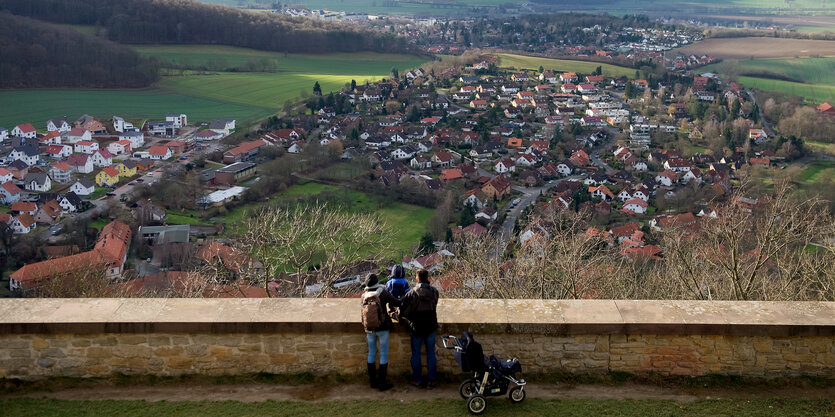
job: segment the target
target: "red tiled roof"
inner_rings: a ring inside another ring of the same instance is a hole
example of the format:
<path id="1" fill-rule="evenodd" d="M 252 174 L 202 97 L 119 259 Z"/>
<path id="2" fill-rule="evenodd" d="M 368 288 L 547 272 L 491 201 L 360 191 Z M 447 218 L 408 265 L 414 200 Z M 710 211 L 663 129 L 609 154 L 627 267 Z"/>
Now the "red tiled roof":
<path id="1" fill-rule="evenodd" d="M 109 166 L 104 168 L 103 167 L 102 172 L 103 172 L 110 177 L 118 177 L 119 173 L 117 169 L 112 166 Z"/>
<path id="2" fill-rule="evenodd" d="M 169 151 L 168 147 L 164 146 L 152 146 L 149 150 L 149 154 L 152 155 L 159 156 L 166 155 Z"/>

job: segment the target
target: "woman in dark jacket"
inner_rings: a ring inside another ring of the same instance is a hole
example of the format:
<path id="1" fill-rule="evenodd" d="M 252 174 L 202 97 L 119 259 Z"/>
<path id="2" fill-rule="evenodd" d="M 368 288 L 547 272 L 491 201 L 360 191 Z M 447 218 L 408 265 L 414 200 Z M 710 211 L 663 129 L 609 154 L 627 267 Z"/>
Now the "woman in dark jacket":
<path id="1" fill-rule="evenodd" d="M 367 365 L 370 387 L 384 391 L 392 388 L 392 384 L 388 383 L 387 378 L 387 364 L 390 332 L 393 327 L 393 323 L 387 312 L 391 306 L 398 308 L 401 304 L 400 300 L 393 296 L 379 283 L 376 274 L 370 274 L 367 279 L 365 285 L 365 290 L 362 296 L 363 304 L 365 304 L 367 298 L 377 297 L 381 309 L 382 320 L 379 327 L 375 329 L 365 329 L 369 351 Z M 378 341 L 380 352 L 380 363 L 379 372 L 375 367 L 375 361 Z"/>

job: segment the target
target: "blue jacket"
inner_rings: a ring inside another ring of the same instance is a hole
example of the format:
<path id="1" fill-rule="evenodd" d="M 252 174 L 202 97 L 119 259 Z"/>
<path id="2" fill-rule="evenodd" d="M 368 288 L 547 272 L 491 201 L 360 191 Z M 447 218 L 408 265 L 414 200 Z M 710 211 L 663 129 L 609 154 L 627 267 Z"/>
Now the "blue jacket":
<path id="1" fill-rule="evenodd" d="M 396 265 L 393 269 L 390 277 L 386 284 L 386 288 L 390 294 L 397 298 L 403 298 L 410 290 L 409 282 L 405 278 L 404 268 L 400 265 Z"/>

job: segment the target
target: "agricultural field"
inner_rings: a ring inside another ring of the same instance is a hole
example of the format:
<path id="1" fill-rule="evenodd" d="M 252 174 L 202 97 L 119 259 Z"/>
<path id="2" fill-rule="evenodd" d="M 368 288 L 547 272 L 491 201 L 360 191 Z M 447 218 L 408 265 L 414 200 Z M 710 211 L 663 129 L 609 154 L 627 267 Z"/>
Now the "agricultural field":
<path id="1" fill-rule="evenodd" d="M 107 90 L 83 89 L 33 89 L 0 91 L 0 126 L 10 126 L 29 121 L 39 128 L 47 119 L 64 116 L 75 118 L 85 113 L 107 119 L 115 114 L 130 119 L 155 119 L 169 112 L 184 112 L 194 121 L 208 121 L 218 118 L 235 118 L 244 126 L 276 113 L 286 101 L 298 99 L 303 91 L 310 93 L 315 82 L 319 82 L 324 93 L 337 90 L 353 79 L 360 83 L 369 80 L 377 80 L 388 75 L 393 66 L 401 70 L 418 67 L 425 59 L 413 56 L 376 53 L 312 55 L 285 54 L 221 46 L 137 46 L 139 53 L 156 57 L 162 61 L 177 63 L 176 56 L 195 64 L 225 61 L 233 66 L 264 58 L 275 61 L 279 72 L 263 73 L 237 72 L 215 72 L 206 74 L 191 70 L 182 75 L 165 77 L 153 87 L 144 89 Z"/>
<path id="2" fill-rule="evenodd" d="M 199 96 L 214 100 L 248 106 L 263 106 L 277 110 L 288 100 L 299 98 L 302 91 L 311 93 L 314 83 L 318 81 L 324 93 L 338 90 L 353 79 L 359 84 L 367 80 L 379 80 L 379 77 L 365 79 L 363 75 L 334 75 L 291 73 L 272 74 L 268 73 L 233 73 L 229 72 L 206 75 L 195 75 L 166 77 L 157 85 L 163 89 L 173 91 L 178 93 Z"/>
<path id="3" fill-rule="evenodd" d="M 169 112 L 182 112 L 188 114 L 190 119 L 196 121 L 220 118 L 235 118 L 245 125 L 264 118 L 274 113 L 277 109 L 257 104 L 251 105 L 241 104 L 188 94 L 183 94 L 164 88 L 123 90 L 51 89 L 0 90 L 0 125 L 10 128 L 19 123 L 30 122 L 37 128 L 43 128 L 47 120 L 56 117 L 68 116 L 73 120 L 85 113 L 106 119 L 115 114 L 131 119 L 157 119 Z"/>
<path id="4" fill-rule="evenodd" d="M 698 71 L 703 72 L 712 72 L 722 74 L 753 76 L 765 76 L 772 75 L 799 82 L 814 84 L 835 85 L 835 57 L 816 57 L 810 58 L 759 59 L 755 60 L 727 60 L 717 64 L 708 65 Z"/>
<path id="5" fill-rule="evenodd" d="M 778 80 L 742 76 L 737 78 L 745 87 L 754 88 L 762 90 L 779 92 L 803 97 L 811 103 L 819 104 L 825 101 L 831 101 L 835 100 L 835 85 L 813 84 L 808 84 Z"/>
<path id="6" fill-rule="evenodd" d="M 475 7 L 485 7 L 496 8 L 501 5 L 509 12 L 513 12 L 521 8 L 522 1 L 514 0 L 452 0 L 440 2 L 416 1 L 352 0 L 299 0 L 289 4 L 302 5 L 312 9 L 322 9 L 360 13 L 379 14 L 420 15 L 442 15 L 447 16 L 469 11 Z M 201 0 L 202 2 L 232 6 L 249 6 L 267 3 L 259 0 Z"/>
<path id="7" fill-rule="evenodd" d="M 219 45 L 134 45 L 131 47 L 143 56 L 156 58 L 162 62 L 184 67 L 200 66 L 209 67 L 224 64 L 230 68 L 239 67 L 252 61 L 267 60 L 275 66 L 270 72 L 299 72 L 317 74 L 367 74 L 377 76 L 386 76 L 394 66 L 401 70 L 419 67 L 426 59 L 407 55 L 374 53 L 370 52 L 354 53 L 339 53 L 323 55 L 297 54 L 290 54 Z"/>
<path id="8" fill-rule="evenodd" d="M 603 75 L 608 77 L 625 76 L 634 76 L 636 70 L 629 68 L 602 63 L 584 61 L 555 59 L 549 58 L 534 57 L 510 54 L 498 54 L 500 67 L 507 68 L 536 70 L 541 66 L 547 70 L 552 70 L 564 72 L 575 72 L 589 74 L 593 72 L 598 66 L 602 67 Z"/>
<path id="9" fill-rule="evenodd" d="M 835 56 L 835 41 L 755 37 L 746 37 L 744 38 L 713 38 L 675 50 L 681 54 L 711 55 L 720 59 L 734 59 L 738 60 L 749 59 L 780 58 L 808 57 L 817 56 Z"/>
<path id="10" fill-rule="evenodd" d="M 814 161 L 809 163 L 802 173 L 799 179 L 801 182 L 808 183 L 812 183 L 826 178 L 835 179 L 835 161 Z"/>

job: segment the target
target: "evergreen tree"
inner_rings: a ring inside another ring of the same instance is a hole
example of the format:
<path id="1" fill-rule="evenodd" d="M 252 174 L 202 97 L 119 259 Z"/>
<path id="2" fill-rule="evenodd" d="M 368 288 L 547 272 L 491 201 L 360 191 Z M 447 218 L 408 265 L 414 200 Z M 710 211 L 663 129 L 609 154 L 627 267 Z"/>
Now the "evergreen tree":
<path id="1" fill-rule="evenodd" d="M 423 255 L 426 255 L 433 252 L 435 248 L 434 243 L 434 239 L 430 233 L 425 233 L 421 238 L 419 243 L 418 252 Z"/>
<path id="2" fill-rule="evenodd" d="M 321 96 L 322 92 L 321 87 L 318 81 L 316 81 L 313 87 L 313 91 L 314 95 L 318 95 Z"/>

